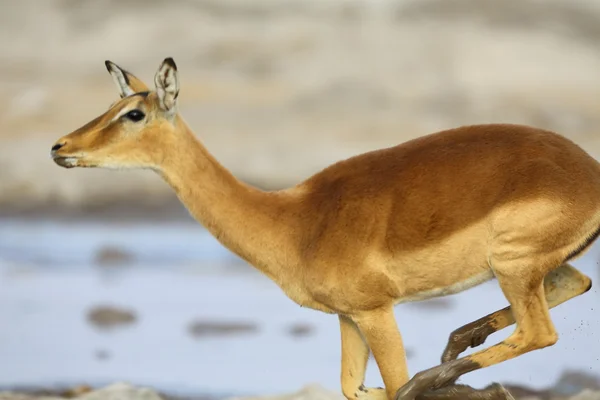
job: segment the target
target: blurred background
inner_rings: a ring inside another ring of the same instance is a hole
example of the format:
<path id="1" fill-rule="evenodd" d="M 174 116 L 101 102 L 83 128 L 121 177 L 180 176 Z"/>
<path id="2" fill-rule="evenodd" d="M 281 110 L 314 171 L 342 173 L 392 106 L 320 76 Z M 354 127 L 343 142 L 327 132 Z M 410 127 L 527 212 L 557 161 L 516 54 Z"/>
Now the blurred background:
<path id="1" fill-rule="evenodd" d="M 595 157 L 600 157 L 600 3 L 589 0 L 125 0 L 1 0 L 0 5 L 0 388 L 38 388 L 87 384 L 96 386 L 123 380 L 169 392 L 216 398 L 237 394 L 264 395 L 291 392 L 313 383 L 339 392 L 340 347 L 337 317 L 297 307 L 271 282 L 227 251 L 187 214 L 167 185 L 149 171 L 68 170 L 55 166 L 48 153 L 55 140 L 105 111 L 118 95 L 103 62 L 108 58 L 150 84 L 161 61 L 169 55 L 177 62 L 181 78 L 180 111 L 210 151 L 240 179 L 265 189 L 291 186 L 337 160 L 462 124 L 497 122 L 523 123 L 564 133 Z M 518 385 L 524 390 L 578 391 L 581 387 L 600 387 L 600 297 L 598 288 L 551 311 L 561 339 L 555 346 L 465 376 L 463 382 L 481 387 L 495 381 Z M 397 319 L 407 347 L 410 374 L 437 364 L 451 330 L 506 305 L 495 281 L 452 297 L 397 306 Z M 600 249 L 597 245 L 574 264 L 598 282 Z M 370 359 L 367 386 L 382 386 L 374 360 Z M 509 333 L 509 329 L 493 335 L 486 344 L 497 342 Z"/>

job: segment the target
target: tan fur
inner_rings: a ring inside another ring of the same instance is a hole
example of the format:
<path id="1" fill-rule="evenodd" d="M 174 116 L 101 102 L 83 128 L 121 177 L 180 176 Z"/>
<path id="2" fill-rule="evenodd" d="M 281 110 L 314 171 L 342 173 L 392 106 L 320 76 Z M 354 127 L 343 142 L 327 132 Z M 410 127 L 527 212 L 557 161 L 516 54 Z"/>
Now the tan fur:
<path id="1" fill-rule="evenodd" d="M 574 143 L 555 133 L 525 126 L 503 124 L 468 126 L 432 134 L 386 149 L 365 153 L 337 163 L 287 190 L 264 192 L 242 183 L 214 159 L 175 110 L 178 88 L 175 63 L 165 60 L 156 77 L 157 90 L 147 95 L 132 94 L 115 103 L 109 111 L 58 141 L 53 154 L 57 163 L 66 167 L 148 168 L 156 171 L 170 184 L 192 215 L 225 246 L 275 281 L 291 299 L 303 306 L 339 315 L 342 345 L 342 391 L 348 399 L 385 397 L 381 390 L 362 388 L 368 351 L 372 351 L 381 372 L 389 400 L 409 379 L 402 340 L 393 314 L 393 304 L 463 291 L 495 276 L 510 304 L 518 326 L 514 334 L 502 344 L 468 356 L 484 367 L 554 343 L 558 339 L 549 317 L 543 282 L 544 277 L 585 246 L 600 226 L 600 165 Z M 136 107 L 147 114 L 143 122 L 131 122 L 118 115 Z M 130 75 L 136 93 L 148 89 L 138 79 Z"/>
<path id="2" fill-rule="evenodd" d="M 452 332 L 448 341 L 448 344 L 442 356 L 442 362 L 447 362 L 456 359 L 460 353 L 464 351 L 469 347 L 475 347 L 482 344 L 489 335 L 495 332 L 505 328 L 515 323 L 515 318 L 510 306 L 490 314 L 476 321 L 474 321 Z M 570 299 L 585 293 L 591 286 L 591 282 L 590 278 L 581 273 L 569 264 L 565 264 L 546 275 L 544 281 L 544 288 L 546 300 L 549 308 L 555 307 Z"/>

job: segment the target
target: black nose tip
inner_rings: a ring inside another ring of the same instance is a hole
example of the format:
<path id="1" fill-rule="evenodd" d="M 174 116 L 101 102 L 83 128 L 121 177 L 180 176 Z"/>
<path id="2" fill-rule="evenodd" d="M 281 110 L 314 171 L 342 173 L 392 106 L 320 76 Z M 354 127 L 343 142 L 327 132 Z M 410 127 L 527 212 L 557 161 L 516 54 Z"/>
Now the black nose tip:
<path id="1" fill-rule="evenodd" d="M 56 151 L 60 149 L 60 148 L 64 146 L 65 143 L 58 143 L 54 145 L 51 149 L 52 151 Z"/>

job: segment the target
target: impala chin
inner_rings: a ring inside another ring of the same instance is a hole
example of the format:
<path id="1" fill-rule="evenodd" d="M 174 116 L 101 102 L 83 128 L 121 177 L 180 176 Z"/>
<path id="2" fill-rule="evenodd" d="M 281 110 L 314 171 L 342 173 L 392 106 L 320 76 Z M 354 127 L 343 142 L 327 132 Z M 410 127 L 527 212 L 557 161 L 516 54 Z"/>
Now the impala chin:
<path id="1" fill-rule="evenodd" d="M 68 169 L 77 167 L 84 168 L 93 168 L 99 166 L 91 160 L 85 160 L 82 156 L 78 155 L 77 156 L 73 155 L 59 155 L 55 154 L 51 156 L 55 163 L 60 166 Z"/>
<path id="2" fill-rule="evenodd" d="M 80 166 L 82 166 L 79 159 L 77 157 L 63 156 L 53 156 L 53 161 L 58 165 L 65 168 L 72 168 Z"/>

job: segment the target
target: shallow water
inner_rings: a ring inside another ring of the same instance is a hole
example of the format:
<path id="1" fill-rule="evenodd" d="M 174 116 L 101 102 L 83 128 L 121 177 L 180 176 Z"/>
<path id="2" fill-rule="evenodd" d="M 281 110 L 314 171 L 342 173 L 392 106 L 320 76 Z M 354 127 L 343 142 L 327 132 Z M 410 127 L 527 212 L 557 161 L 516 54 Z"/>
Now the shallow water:
<path id="1" fill-rule="evenodd" d="M 0 219 L 0 251 L 3 261 L 22 265 L 43 266 L 65 268 L 89 268 L 93 266 L 95 256 L 102 248 L 111 247 L 122 249 L 131 255 L 132 260 L 128 264 L 147 267 L 154 266 L 207 263 L 237 260 L 236 258 L 205 230 L 196 224 L 183 222 L 172 223 L 158 222 L 130 222 L 122 223 L 95 221 L 73 222 L 61 222 L 49 220 L 29 221 L 10 219 Z"/>
<path id="2" fill-rule="evenodd" d="M 0 223 L 0 387 L 89 383 L 100 384 L 120 380 L 149 385 L 174 393 L 267 394 L 294 391 L 309 383 L 318 383 L 339 392 L 340 345 L 337 317 L 298 307 L 286 297 L 277 286 L 229 253 L 199 225 L 191 223 L 143 223 L 28 221 L 5 219 Z M 480 387 L 495 381 L 518 383 L 537 388 L 552 384 L 565 369 L 575 369 L 600 374 L 600 296 L 597 284 L 592 291 L 553 310 L 552 315 L 561 339 L 556 345 L 465 376 L 461 381 Z M 464 293 L 448 297 L 441 307 L 439 301 L 399 305 L 396 310 L 397 320 L 409 352 L 410 374 L 437 364 L 449 333 L 460 324 L 468 322 L 507 305 L 496 283 L 491 281 Z M 132 309 L 138 320 L 132 325 L 108 331 L 99 330 L 87 321 L 86 314 L 91 307 L 105 304 Z M 211 322 L 239 322 L 255 324 L 258 330 L 227 336 L 193 337 L 187 329 L 197 320 Z M 120 249 L 130 255 L 124 266 L 102 266 L 95 263 L 97 252 L 106 246 Z M 573 263 L 598 282 L 599 246 L 594 246 L 584 257 Z M 369 386 L 382 386 L 375 363 L 370 359 L 367 381 Z M 311 328 L 305 336 L 292 336 L 288 330 L 298 322 Z M 509 333 L 508 329 L 491 336 L 485 345 L 497 342 Z"/>

